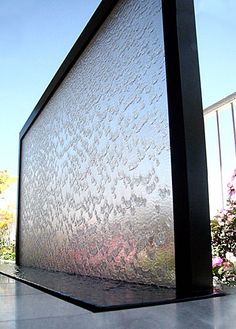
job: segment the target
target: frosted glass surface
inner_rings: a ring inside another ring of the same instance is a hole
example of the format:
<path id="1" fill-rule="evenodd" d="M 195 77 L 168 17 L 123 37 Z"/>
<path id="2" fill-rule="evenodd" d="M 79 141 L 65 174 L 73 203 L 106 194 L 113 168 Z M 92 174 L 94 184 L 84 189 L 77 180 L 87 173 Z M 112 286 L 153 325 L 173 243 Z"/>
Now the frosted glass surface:
<path id="1" fill-rule="evenodd" d="M 161 1 L 153 0 L 125 0 L 117 5 L 73 67 L 24 138 L 22 146 L 21 219 L 20 248 L 21 261 L 23 265 L 120 280 L 148 283 L 174 285 L 174 244 L 170 163 L 169 133 L 167 111 L 166 80 L 163 42 Z"/>

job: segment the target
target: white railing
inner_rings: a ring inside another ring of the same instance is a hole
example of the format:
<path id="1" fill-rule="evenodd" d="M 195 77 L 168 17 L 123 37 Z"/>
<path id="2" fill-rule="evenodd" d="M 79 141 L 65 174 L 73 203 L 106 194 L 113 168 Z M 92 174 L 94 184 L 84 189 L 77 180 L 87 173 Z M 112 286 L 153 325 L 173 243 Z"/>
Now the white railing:
<path id="1" fill-rule="evenodd" d="M 205 128 L 206 144 L 208 171 L 209 197 L 211 217 L 219 210 L 225 206 L 227 195 L 227 185 L 231 178 L 233 171 L 236 167 L 236 132 L 235 128 L 236 114 L 236 92 L 218 102 L 204 109 L 204 116 Z"/>

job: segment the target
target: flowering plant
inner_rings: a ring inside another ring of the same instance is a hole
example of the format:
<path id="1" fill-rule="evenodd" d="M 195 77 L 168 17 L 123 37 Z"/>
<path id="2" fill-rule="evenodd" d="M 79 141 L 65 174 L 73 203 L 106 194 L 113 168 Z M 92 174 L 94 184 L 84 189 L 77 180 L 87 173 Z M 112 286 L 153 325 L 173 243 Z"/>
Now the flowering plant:
<path id="1" fill-rule="evenodd" d="M 212 251 L 213 257 L 212 262 L 213 274 L 215 281 L 219 281 L 226 284 L 236 284 L 236 219 L 236 171 L 235 169 L 230 182 L 227 186 L 228 188 L 228 195 L 227 204 L 225 208 L 217 213 L 211 221 L 212 243 Z"/>

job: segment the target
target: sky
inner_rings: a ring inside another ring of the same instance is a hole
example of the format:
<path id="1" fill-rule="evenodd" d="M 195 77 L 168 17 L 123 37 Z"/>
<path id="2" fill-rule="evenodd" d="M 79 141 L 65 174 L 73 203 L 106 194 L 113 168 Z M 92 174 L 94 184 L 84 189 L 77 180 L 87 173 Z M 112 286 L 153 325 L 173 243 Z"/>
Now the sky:
<path id="1" fill-rule="evenodd" d="M 7 169 L 13 175 L 17 175 L 18 159 L 18 149 L 19 133 L 27 119 L 56 72 L 99 3 L 100 0 L 0 0 L 0 170 Z M 236 71 L 234 62 L 236 57 L 236 44 L 235 40 L 236 22 L 235 18 L 236 0 L 195 0 L 197 32 L 200 66 L 203 103 L 205 107 L 236 91 Z"/>
<path id="2" fill-rule="evenodd" d="M 195 8 L 197 32 L 201 82 L 203 103 L 204 107 L 208 106 L 228 95 L 236 91 L 236 68 L 235 64 L 236 54 L 236 44 L 235 40 L 236 22 L 235 16 L 236 10 L 236 0 L 194 0 Z"/>
<path id="3" fill-rule="evenodd" d="M 89 19 L 99 4 L 100 0 L 0 0 L 0 170 L 6 169 L 13 175 L 17 175 L 18 161 L 18 149 L 19 133 L 27 119 L 69 51 L 84 28 Z"/>

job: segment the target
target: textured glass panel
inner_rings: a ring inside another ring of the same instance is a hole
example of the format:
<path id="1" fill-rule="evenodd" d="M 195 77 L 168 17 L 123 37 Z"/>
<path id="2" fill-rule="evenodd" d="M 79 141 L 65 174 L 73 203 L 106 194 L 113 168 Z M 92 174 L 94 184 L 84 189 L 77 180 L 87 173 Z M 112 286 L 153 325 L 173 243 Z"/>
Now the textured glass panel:
<path id="1" fill-rule="evenodd" d="M 174 245 L 169 138 L 167 110 L 166 81 L 163 43 L 161 1 L 153 0 L 128 0 L 120 1 L 66 77 L 26 135 L 23 140 L 22 162 L 21 209 L 21 261 L 23 265 L 128 281 L 170 285 L 174 284 Z"/>

